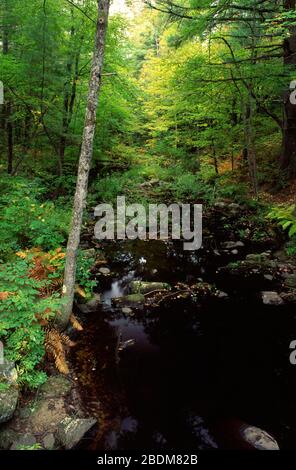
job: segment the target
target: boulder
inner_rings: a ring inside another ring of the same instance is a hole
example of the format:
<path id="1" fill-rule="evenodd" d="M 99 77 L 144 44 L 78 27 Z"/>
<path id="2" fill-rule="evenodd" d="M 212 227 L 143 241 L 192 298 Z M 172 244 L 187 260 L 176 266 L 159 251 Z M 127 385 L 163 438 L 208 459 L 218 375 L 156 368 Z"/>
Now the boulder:
<path id="1" fill-rule="evenodd" d="M 109 276 L 111 274 L 111 270 L 109 268 L 105 267 L 100 267 L 102 268 L 99 268 L 98 272 L 104 276 Z"/>
<path id="2" fill-rule="evenodd" d="M 219 299 L 228 299 L 229 297 L 227 293 L 223 291 L 217 290 L 215 294 L 215 296 Z"/>
<path id="3" fill-rule="evenodd" d="M 237 211 L 241 209 L 241 206 L 237 203 L 230 203 L 228 206 L 229 209 L 233 211 Z"/>
<path id="4" fill-rule="evenodd" d="M 284 282 L 287 287 L 296 288 L 296 273 L 286 274 Z"/>
<path id="5" fill-rule="evenodd" d="M 46 382 L 40 387 L 39 392 L 39 396 L 44 398 L 63 397 L 67 395 L 70 391 L 72 386 L 71 382 L 65 377 L 61 375 L 55 375 L 57 376 L 52 376 L 48 378 Z"/>
<path id="6" fill-rule="evenodd" d="M 92 418 L 82 419 L 67 417 L 62 420 L 58 426 L 57 433 L 57 438 L 61 445 L 66 449 L 71 449 L 76 446 L 79 442 L 84 436 L 97 422 L 97 420 Z"/>
<path id="7" fill-rule="evenodd" d="M 42 441 L 42 442 L 44 449 L 48 450 L 52 450 L 55 446 L 55 437 L 53 433 L 49 433 L 45 435 Z"/>
<path id="8" fill-rule="evenodd" d="M 145 302 L 145 298 L 143 294 L 131 294 L 125 296 L 114 298 L 113 297 L 112 302 L 115 306 L 122 307 L 138 307 L 144 304 Z"/>
<path id="9" fill-rule="evenodd" d="M 131 315 L 133 314 L 133 310 L 129 307 L 123 307 L 122 309 L 122 313 L 125 315 Z"/>
<path id="10" fill-rule="evenodd" d="M 85 303 L 81 304 L 78 304 L 78 307 L 81 312 L 85 314 L 97 311 L 101 303 L 101 298 L 100 294 L 96 293 L 95 293 L 91 299 Z"/>
<path id="11" fill-rule="evenodd" d="M 254 426 L 235 418 L 231 418 L 214 423 L 212 430 L 219 446 L 224 449 L 239 450 L 279 450 L 279 446 L 274 437 L 261 428 Z"/>
<path id="12" fill-rule="evenodd" d="M 9 421 L 13 416 L 14 412 L 15 412 L 18 401 L 19 393 L 18 389 L 13 385 L 8 385 L 6 389 L 1 390 L 0 388 L 0 424 Z"/>
<path id="13" fill-rule="evenodd" d="M 14 442 L 10 448 L 10 450 L 30 450 L 30 448 L 34 447 L 37 443 L 35 436 L 32 434 L 26 433 L 21 436 Z"/>
<path id="14" fill-rule="evenodd" d="M 281 298 L 277 292 L 269 291 L 263 291 L 261 293 L 263 304 L 268 305 L 281 305 L 284 303 L 282 298 Z"/>
<path id="15" fill-rule="evenodd" d="M 278 444 L 274 438 L 269 434 L 265 431 L 259 428 L 254 426 L 246 425 L 247 426 L 242 426 L 240 431 L 243 439 L 249 444 L 253 447 L 258 450 L 279 450 Z"/>
<path id="16" fill-rule="evenodd" d="M 247 261 L 255 263 L 261 263 L 265 262 L 269 257 L 270 259 L 270 255 L 271 254 L 263 252 L 265 253 L 255 254 L 257 253 L 253 254 L 252 253 L 247 255 L 246 258 Z"/>
<path id="17" fill-rule="evenodd" d="M 3 450 L 8 450 L 13 443 L 14 442 L 17 440 L 18 436 L 18 434 L 14 431 L 8 428 L 0 431 L 0 449 Z"/>
<path id="18" fill-rule="evenodd" d="M 214 207 L 220 209 L 225 209 L 227 207 L 227 203 L 223 201 L 217 201 L 214 203 Z"/>
<path id="19" fill-rule="evenodd" d="M 142 281 L 136 280 L 138 281 L 132 281 L 129 285 L 129 287 L 131 294 L 136 294 L 141 293 L 139 294 L 144 294 L 157 290 L 170 290 L 170 285 L 166 283 L 162 282 L 148 282 Z"/>
<path id="20" fill-rule="evenodd" d="M 4 359 L 4 363 L 0 365 L 0 383 L 5 382 L 9 384 L 16 384 L 18 377 L 17 371 L 15 367 L 15 363 L 13 361 L 9 361 L 6 359 Z"/>

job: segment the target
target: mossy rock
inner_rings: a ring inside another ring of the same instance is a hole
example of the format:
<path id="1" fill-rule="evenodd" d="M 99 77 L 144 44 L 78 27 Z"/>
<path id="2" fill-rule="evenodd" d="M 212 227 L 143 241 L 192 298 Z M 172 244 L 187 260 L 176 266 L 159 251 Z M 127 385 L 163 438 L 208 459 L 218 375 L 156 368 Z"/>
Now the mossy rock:
<path id="1" fill-rule="evenodd" d="M 116 306 L 121 307 L 138 307 L 144 304 L 145 302 L 145 298 L 143 294 L 137 293 L 136 294 L 132 294 L 125 296 L 112 299 L 112 303 Z"/>
<path id="2" fill-rule="evenodd" d="M 14 442 L 10 448 L 10 450 L 30 450 L 39 447 L 36 440 L 35 435 L 28 433 L 22 435 Z"/>
<path id="3" fill-rule="evenodd" d="M 55 375 L 57 376 L 52 376 L 48 378 L 48 379 L 40 388 L 40 396 L 47 398 L 50 398 L 56 396 L 58 397 L 65 396 L 70 392 L 72 384 L 69 380 L 61 375 Z"/>
<path id="4" fill-rule="evenodd" d="M 97 422 L 97 420 L 92 418 L 82 419 L 67 417 L 62 420 L 58 426 L 57 433 L 57 439 L 62 446 L 66 449 L 71 449 L 76 446 L 79 442 L 84 436 Z"/>
<path id="5" fill-rule="evenodd" d="M 3 450 L 8 450 L 13 443 L 14 442 L 18 439 L 18 434 L 14 431 L 11 429 L 7 428 L 0 431 L 0 449 Z"/>
<path id="6" fill-rule="evenodd" d="M 0 392 L 0 424 L 8 421 L 12 418 L 16 408 L 18 400 L 19 394 L 19 393 L 18 389 L 14 386 L 8 386 L 7 388 L 1 391 Z"/>
<path id="7" fill-rule="evenodd" d="M 284 282 L 287 287 L 296 288 L 296 273 L 292 273 L 294 274 L 289 274 L 286 278 Z"/>
<path id="8" fill-rule="evenodd" d="M 170 290 L 170 285 L 166 283 L 162 282 L 149 282 L 141 281 L 137 280 L 139 281 L 132 281 L 129 286 L 130 288 L 131 294 L 144 294 L 157 290 Z"/>

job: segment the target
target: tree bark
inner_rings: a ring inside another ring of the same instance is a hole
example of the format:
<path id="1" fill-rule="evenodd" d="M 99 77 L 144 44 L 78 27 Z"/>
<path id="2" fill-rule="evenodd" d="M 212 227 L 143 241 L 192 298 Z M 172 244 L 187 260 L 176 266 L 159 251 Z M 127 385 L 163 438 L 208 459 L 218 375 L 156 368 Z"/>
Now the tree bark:
<path id="1" fill-rule="evenodd" d="M 79 246 L 83 214 L 86 202 L 88 183 L 88 179 L 93 151 L 93 145 L 96 123 L 96 114 L 98 103 L 99 94 L 101 87 L 101 78 L 105 47 L 105 41 L 108 22 L 110 0 L 98 0 L 98 15 L 95 38 L 95 43 L 89 87 L 83 137 L 79 162 L 77 180 L 72 219 L 67 248 L 66 260 L 64 276 L 63 295 L 65 301 L 61 315 L 56 320 L 60 329 L 64 329 L 67 325 L 72 312 L 74 296 L 76 273 L 77 254 Z"/>
<path id="2" fill-rule="evenodd" d="M 11 113 L 12 106 L 10 101 L 8 101 L 5 107 L 6 109 L 6 119 L 7 141 L 7 173 L 11 175 L 13 171 L 13 126 L 11 121 L 11 117 L 12 111 Z"/>
<path id="3" fill-rule="evenodd" d="M 296 176 L 296 106 L 290 102 L 290 98 L 291 90 L 287 89 L 284 94 L 283 126 L 283 134 L 281 155 L 280 162 L 281 169 L 285 171 L 288 177 L 292 178 Z M 290 36 L 284 40 L 283 46 L 284 64 L 286 66 L 296 66 L 296 27 L 294 26 L 290 28 Z M 295 0 L 284 0 L 284 7 L 286 11 L 295 10 Z"/>
<path id="4" fill-rule="evenodd" d="M 8 99 L 4 106 L 4 116 L 5 126 L 7 138 L 7 170 L 8 174 L 11 174 L 13 169 L 13 126 L 11 121 L 12 107 L 12 102 Z M 9 51 L 9 45 L 8 24 L 4 18 L 3 30 L 2 45 L 2 49 L 3 55 L 8 55 Z M 6 0 L 4 3 L 4 12 L 8 12 L 8 6 Z"/>

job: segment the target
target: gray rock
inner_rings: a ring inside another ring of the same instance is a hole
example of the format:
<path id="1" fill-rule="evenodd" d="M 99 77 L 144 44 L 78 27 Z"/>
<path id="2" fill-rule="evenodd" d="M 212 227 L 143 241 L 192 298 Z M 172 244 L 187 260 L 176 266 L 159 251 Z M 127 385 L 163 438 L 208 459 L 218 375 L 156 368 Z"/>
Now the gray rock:
<path id="1" fill-rule="evenodd" d="M 17 371 L 15 367 L 15 363 L 13 361 L 9 361 L 5 358 L 3 364 L 0 364 L 0 382 L 4 382 L 10 384 L 16 384 L 18 377 Z"/>
<path id="2" fill-rule="evenodd" d="M 253 253 L 246 255 L 246 260 L 250 262 L 257 263 L 261 263 L 265 261 L 269 258 L 269 254 L 263 253 L 259 254 Z"/>
<path id="3" fill-rule="evenodd" d="M 170 285 L 166 283 L 162 282 L 151 282 L 141 281 L 137 280 L 139 281 L 132 281 L 129 285 L 130 290 L 131 294 L 136 294 L 140 293 L 141 294 L 145 294 L 151 292 L 155 290 L 168 290 L 170 289 Z"/>
<path id="4" fill-rule="evenodd" d="M 286 277 L 285 281 L 285 285 L 289 287 L 293 287 L 292 288 L 296 287 L 296 273 L 290 273 L 292 274 L 288 274 L 284 277 Z"/>
<path id="5" fill-rule="evenodd" d="M 81 304 L 78 304 L 78 307 L 81 312 L 85 314 L 97 311 L 101 303 L 101 298 L 100 294 L 97 293 L 93 295 L 93 296 L 90 300 L 85 303 Z"/>
<path id="6" fill-rule="evenodd" d="M 102 268 L 99 268 L 98 272 L 103 275 L 105 276 L 109 276 L 111 274 L 111 270 L 109 268 L 105 267 L 100 267 Z"/>
<path id="7" fill-rule="evenodd" d="M 29 407 L 29 406 L 22 408 L 18 410 L 18 417 L 22 419 L 26 419 L 30 417 L 32 413 L 32 411 Z"/>
<path id="8" fill-rule="evenodd" d="M 238 254 L 238 250 L 237 249 L 233 249 L 231 252 L 232 254 L 237 255 Z"/>
<path id="9" fill-rule="evenodd" d="M 10 429 L 2 429 L 4 430 L 0 431 L 0 449 L 3 450 L 8 450 L 13 443 L 13 442 L 17 440 L 18 436 L 18 434 L 14 431 Z"/>
<path id="10" fill-rule="evenodd" d="M 240 248 L 245 246 L 243 242 L 241 241 L 229 241 L 222 243 L 223 248 L 231 250 L 231 249 L 235 249 Z"/>
<path id="11" fill-rule="evenodd" d="M 241 206 L 239 204 L 235 203 L 231 203 L 227 206 L 232 210 L 240 210 L 241 208 Z"/>
<path id="12" fill-rule="evenodd" d="M 11 385 L 4 390 L 0 391 L 0 423 L 4 423 L 10 420 L 12 417 L 16 409 L 17 404 L 19 395 L 19 392 L 15 386 Z"/>
<path id="13" fill-rule="evenodd" d="M 269 291 L 263 291 L 261 293 L 263 304 L 268 305 L 280 305 L 284 303 L 282 298 L 281 298 L 277 292 Z"/>
<path id="14" fill-rule="evenodd" d="M 81 313 L 82 312 L 83 314 L 87 314 L 91 312 L 90 311 L 86 304 L 79 304 L 81 303 L 77 304 L 77 306 Z"/>
<path id="15" fill-rule="evenodd" d="M 265 274 L 264 276 L 264 280 L 265 279 L 269 281 L 272 281 L 273 280 L 273 276 L 269 274 Z"/>
<path id="16" fill-rule="evenodd" d="M 225 202 L 221 201 L 218 201 L 214 203 L 214 207 L 223 209 L 226 208 L 227 204 Z"/>
<path id="17" fill-rule="evenodd" d="M 142 306 L 145 302 L 145 298 L 143 294 L 131 294 L 126 296 L 114 298 L 112 300 L 112 304 L 119 307 L 137 307 Z"/>
<path id="18" fill-rule="evenodd" d="M 223 291 L 218 290 L 216 293 L 216 297 L 220 299 L 227 299 L 229 297 L 227 293 Z"/>
<path id="19" fill-rule="evenodd" d="M 61 375 L 55 375 L 57 376 L 52 376 L 48 378 L 46 382 L 40 387 L 39 391 L 39 395 L 45 398 L 49 398 L 60 397 L 66 396 L 70 391 L 72 386 L 71 382 L 65 377 Z"/>
<path id="20" fill-rule="evenodd" d="M 278 444 L 274 438 L 265 431 L 261 429 L 254 426 L 245 426 L 240 430 L 243 439 L 255 448 L 259 450 L 279 450 Z"/>
<path id="21" fill-rule="evenodd" d="M 49 433 L 45 435 L 42 441 L 43 447 L 48 450 L 52 450 L 54 448 L 55 444 L 55 437 L 53 433 Z"/>
<path id="22" fill-rule="evenodd" d="M 122 313 L 125 315 L 130 315 L 134 312 L 133 311 L 130 307 L 123 307 L 122 309 Z"/>
<path id="23" fill-rule="evenodd" d="M 28 448 L 30 448 L 36 445 L 37 442 L 35 436 L 32 434 L 26 433 L 18 438 L 12 445 L 10 448 L 10 450 L 25 450 Z"/>
<path id="24" fill-rule="evenodd" d="M 275 254 L 273 254 L 275 258 L 283 262 L 289 261 L 289 256 L 286 251 L 287 250 L 281 249 L 283 250 L 278 250 L 273 253 Z"/>
<path id="25" fill-rule="evenodd" d="M 82 419 L 67 417 L 62 420 L 58 426 L 57 433 L 57 438 L 61 445 L 66 449 L 71 449 L 76 446 L 79 442 L 84 436 L 97 422 L 97 420 L 92 418 Z"/>

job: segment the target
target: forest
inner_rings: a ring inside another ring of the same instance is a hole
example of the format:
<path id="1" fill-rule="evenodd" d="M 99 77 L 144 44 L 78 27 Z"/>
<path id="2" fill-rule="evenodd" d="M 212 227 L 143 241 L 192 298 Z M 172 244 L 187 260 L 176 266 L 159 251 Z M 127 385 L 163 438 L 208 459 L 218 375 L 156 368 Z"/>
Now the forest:
<path id="1" fill-rule="evenodd" d="M 0 450 L 121 450 L 296 449 L 295 369 L 296 239 L 296 0 L 59 0 L 0 0 Z M 97 205 L 115 206 L 121 196 L 138 211 L 153 204 L 203 205 L 202 247 L 189 251 L 170 232 L 166 240 L 146 239 L 99 239 L 96 235 Z"/>

